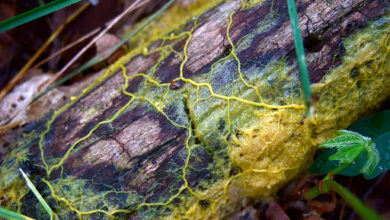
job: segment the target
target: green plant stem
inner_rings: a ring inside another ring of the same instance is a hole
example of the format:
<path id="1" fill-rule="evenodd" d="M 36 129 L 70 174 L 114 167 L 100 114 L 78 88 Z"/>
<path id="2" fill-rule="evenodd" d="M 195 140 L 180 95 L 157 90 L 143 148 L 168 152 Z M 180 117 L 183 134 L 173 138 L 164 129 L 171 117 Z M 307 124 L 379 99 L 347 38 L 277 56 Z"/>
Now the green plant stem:
<path id="1" fill-rule="evenodd" d="M 331 175 L 333 175 L 337 174 L 344 169 L 350 165 L 352 163 L 345 163 L 340 166 L 329 172 L 322 180 L 322 181 L 329 180 L 331 179 Z M 354 160 L 355 161 L 357 158 L 354 159 Z"/>
<path id="2" fill-rule="evenodd" d="M 287 0 L 288 5 L 288 9 L 291 26 L 292 32 L 293 33 L 295 49 L 300 73 L 303 90 L 304 94 L 305 103 L 307 110 L 308 115 L 310 112 L 310 99 L 311 93 L 309 76 L 306 62 L 305 55 L 302 38 L 301 33 L 299 26 L 299 23 L 297 11 L 295 3 L 295 0 Z"/>
<path id="3" fill-rule="evenodd" d="M 319 186 L 321 187 L 314 187 L 304 193 L 303 196 L 306 200 L 310 200 L 316 197 L 321 194 L 325 193 L 331 190 L 335 192 L 349 204 L 353 209 L 362 219 L 367 220 L 385 220 L 380 215 L 370 208 L 363 203 L 362 204 L 361 200 L 335 181 L 333 180 L 326 180 Z"/>
<path id="4" fill-rule="evenodd" d="M 316 186 L 311 188 L 303 193 L 302 196 L 305 200 L 311 200 L 320 195 L 321 194 L 329 192 L 331 190 L 329 184 L 325 184 L 328 182 L 326 181 L 322 182 L 321 182 L 319 186 Z M 328 181 L 330 181 L 329 179 Z"/>
<path id="5" fill-rule="evenodd" d="M 78 2 L 82 0 L 56 0 L 56 1 L 46 4 L 28 11 L 20 14 L 8 19 L 1 22 L 0 23 L 0 33 L 21 25 L 41 17 L 61 9 Z"/>
<path id="6" fill-rule="evenodd" d="M 0 208 L 0 217 L 3 218 L 13 220 L 34 220 L 31 218 L 18 213 L 5 209 L 1 207 Z"/>
<path id="7" fill-rule="evenodd" d="M 380 215 L 370 208 L 361 202 L 361 200 L 335 181 L 331 180 L 327 182 L 329 184 L 331 189 L 340 195 L 354 210 L 362 219 L 369 220 L 385 220 Z"/>

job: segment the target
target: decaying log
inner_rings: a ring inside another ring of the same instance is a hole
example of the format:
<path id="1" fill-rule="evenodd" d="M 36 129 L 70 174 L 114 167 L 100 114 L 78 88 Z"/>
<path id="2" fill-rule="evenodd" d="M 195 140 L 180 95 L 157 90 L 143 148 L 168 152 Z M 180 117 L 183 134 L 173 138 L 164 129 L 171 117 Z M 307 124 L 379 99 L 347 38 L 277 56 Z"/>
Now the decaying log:
<path id="1" fill-rule="evenodd" d="M 26 171 L 61 219 L 85 218 L 89 219 L 117 218 L 146 219 L 160 217 L 183 218 L 222 218 L 244 205 L 246 200 L 272 197 L 278 189 L 304 169 L 312 158 L 316 144 L 333 135 L 336 129 L 343 128 L 389 95 L 389 64 L 388 53 L 374 45 L 382 46 L 382 39 L 387 42 L 384 46 L 388 48 L 389 37 L 388 0 L 364 0 L 303 0 L 297 2 L 311 80 L 316 101 L 314 115 L 309 119 L 305 114 L 297 71 L 294 47 L 285 0 L 254 1 L 243 6 L 241 0 L 232 0 L 221 3 L 188 22 L 179 30 L 170 30 L 172 34 L 140 49 L 142 53 L 125 57 L 107 70 L 108 77 L 102 82 L 73 99 L 65 106 L 45 117 L 41 121 L 27 126 L 13 150 L 2 158 L 1 176 L 6 179 L 0 185 L 3 196 L 0 200 L 2 205 L 40 219 L 45 215 L 31 193 L 26 188 L 16 169 L 20 167 Z M 365 28 L 378 28 L 378 36 L 366 37 L 357 50 L 353 43 L 343 44 L 343 39 L 358 39 L 355 32 Z M 366 50 L 372 52 L 366 60 L 358 56 Z M 374 56 L 384 53 L 383 61 Z M 342 81 L 336 81 L 332 74 L 345 74 L 336 76 Z"/>

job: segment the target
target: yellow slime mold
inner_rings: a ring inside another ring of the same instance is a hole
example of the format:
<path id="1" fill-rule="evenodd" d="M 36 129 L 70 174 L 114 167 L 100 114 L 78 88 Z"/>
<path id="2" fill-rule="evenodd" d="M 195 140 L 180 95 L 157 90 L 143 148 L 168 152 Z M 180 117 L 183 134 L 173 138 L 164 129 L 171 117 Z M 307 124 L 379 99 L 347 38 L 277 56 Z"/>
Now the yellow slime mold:
<path id="1" fill-rule="evenodd" d="M 318 144 L 334 136 L 337 129 L 345 128 L 364 113 L 373 108 L 390 95 L 390 60 L 389 53 L 390 23 L 388 14 L 344 41 L 346 53 L 340 66 L 330 71 L 322 81 L 312 86 L 313 94 L 320 100 L 313 105 L 315 111 L 310 119 L 306 115 L 299 83 L 291 73 L 294 67 L 288 65 L 284 59 L 270 61 L 267 65 L 243 70 L 241 61 L 236 53 L 240 45 L 234 45 L 230 37 L 230 29 L 233 22 L 232 13 L 227 28 L 226 37 L 232 49 L 229 54 L 213 64 L 209 72 L 189 78 L 185 77 L 184 68 L 189 58 L 187 51 L 193 32 L 197 27 L 196 18 L 192 29 L 178 34 L 166 35 L 196 16 L 221 2 L 204 0 L 190 5 L 191 13 L 183 13 L 181 6 L 176 6 L 137 38 L 130 42 L 135 48 L 107 70 L 105 74 L 66 105 L 55 112 L 47 122 L 38 142 L 41 157 L 42 167 L 47 177 L 43 181 L 47 187 L 46 195 L 57 202 L 56 213 L 67 218 L 115 218 L 137 212 L 140 218 L 150 219 L 158 217 L 172 219 L 220 219 L 245 205 L 252 199 L 271 199 L 281 187 L 309 165 Z M 183 162 L 174 177 L 183 184 L 168 195 L 151 202 L 135 192 L 110 190 L 96 192 L 87 186 L 94 185 L 92 180 L 75 179 L 71 176 L 51 179 L 53 172 L 60 170 L 61 175 L 66 161 L 84 141 L 91 137 L 100 126 L 110 124 L 135 105 L 143 102 L 167 120 L 171 125 L 185 130 L 187 135 L 184 145 Z M 107 118 L 99 122 L 82 137 L 74 141 L 62 156 L 54 159 L 45 157 L 45 136 L 58 116 L 74 105 L 77 101 L 119 69 L 122 70 L 124 82 L 122 93 L 128 97 L 128 102 Z M 177 91 L 170 88 L 171 83 L 161 83 L 155 74 L 161 63 L 171 54 L 177 55 L 181 61 L 177 77 L 172 82 L 185 82 Z M 199 184 L 207 187 L 191 186 L 188 176 L 195 169 L 192 163 L 199 148 L 211 155 L 212 161 L 206 169 L 213 176 L 212 180 L 202 180 Z M 124 65 L 138 54 L 149 54 L 160 51 L 160 57 L 155 65 L 149 72 L 127 75 Z M 177 106 L 178 100 L 182 101 L 183 109 L 178 108 L 178 113 L 184 122 L 179 122 L 169 117 L 165 110 L 172 106 Z M 128 91 L 129 83 L 136 78 L 144 79 L 135 93 Z M 185 40 L 183 51 L 176 51 L 171 45 L 165 45 L 165 41 L 173 41 L 177 42 Z M 23 195 L 11 196 L 15 190 L 3 186 L 0 192 L 6 191 L 13 201 L 19 201 Z M 251 7 L 261 1 L 255 0 L 242 0 L 244 8 Z M 126 201 L 118 204 L 111 201 L 113 195 L 127 197 Z M 161 40 L 159 46 L 150 52 L 146 49 L 156 40 Z M 178 16 L 185 16 L 177 24 Z M 7 173 L 2 169 L 0 175 Z M 251 39 L 250 34 L 244 38 Z"/>

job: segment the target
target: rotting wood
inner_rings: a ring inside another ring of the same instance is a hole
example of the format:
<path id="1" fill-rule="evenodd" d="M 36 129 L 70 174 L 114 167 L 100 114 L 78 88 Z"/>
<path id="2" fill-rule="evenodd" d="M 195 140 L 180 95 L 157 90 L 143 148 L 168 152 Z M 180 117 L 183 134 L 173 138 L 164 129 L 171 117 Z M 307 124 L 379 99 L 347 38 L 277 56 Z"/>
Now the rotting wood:
<path id="1" fill-rule="evenodd" d="M 204 199 L 182 201 L 183 197 L 174 197 L 188 181 L 188 187 L 181 193 L 190 198 L 192 188 L 201 191 L 218 181 L 226 177 L 224 173 L 211 172 L 210 166 L 220 166 L 223 161 L 214 161 L 217 157 L 225 160 L 229 159 L 221 144 L 216 143 L 211 146 L 209 139 L 203 138 L 196 124 L 187 121 L 189 129 L 175 126 L 163 115 L 147 103 L 135 100 L 130 111 L 125 111 L 110 123 L 102 124 L 97 127 L 98 123 L 109 119 L 132 99 L 122 91 L 125 81 L 121 70 L 89 92 L 55 118 L 48 131 L 41 140 L 42 150 L 39 146 L 40 136 L 47 128 L 46 121 L 25 127 L 24 133 L 34 132 L 26 144 L 19 144 L 20 152 L 28 148 L 28 159 L 18 164 L 33 176 L 36 183 L 40 183 L 46 197 L 53 199 L 52 206 L 57 206 L 69 211 L 60 211 L 61 218 L 71 219 L 82 216 L 96 218 L 117 217 L 152 218 L 159 215 L 171 215 L 176 206 L 188 207 L 187 214 L 191 214 L 191 203 L 197 203 L 205 209 L 213 206 L 212 217 L 219 218 L 225 216 L 241 206 L 240 202 L 248 196 L 242 191 L 233 188 L 227 193 L 242 193 L 237 198 L 229 197 L 229 207 L 223 207 L 217 202 Z M 194 28 L 187 49 L 188 59 L 182 71 L 184 78 L 195 78 L 210 71 L 215 62 L 228 55 L 232 49 L 226 33 L 230 16 L 233 12 L 229 35 L 235 46 L 248 35 L 264 25 L 265 30 L 259 30 L 248 43 L 247 48 L 237 50 L 237 57 L 241 61 L 242 69 L 248 70 L 255 66 L 266 66 L 272 61 L 284 59 L 292 67 L 290 75 L 296 73 L 295 56 L 288 17 L 286 2 L 281 0 L 265 1 L 251 8 L 241 9 L 241 1 L 233 0 L 221 4 L 185 26 L 185 31 Z M 311 79 L 313 83 L 320 81 L 329 69 L 339 65 L 346 52 L 341 43 L 344 38 L 367 25 L 368 21 L 379 17 L 387 13 L 388 2 L 384 0 L 365 1 L 361 0 L 342 1 L 303 0 L 297 2 L 302 31 L 307 52 L 308 65 Z M 172 53 L 165 58 L 158 67 L 153 76 L 162 83 L 170 83 L 179 76 L 181 65 L 183 61 L 186 38 L 178 38 L 178 41 L 172 40 L 172 48 L 179 53 Z M 125 64 L 127 76 L 139 73 L 147 73 L 158 61 L 161 54 L 157 52 L 147 55 L 138 55 Z M 183 115 L 178 108 L 169 106 L 163 110 L 165 114 L 176 122 L 186 120 L 179 118 L 185 115 L 191 120 L 194 110 L 188 108 L 188 97 L 178 101 L 182 106 Z M 191 168 L 186 175 L 185 180 L 181 177 L 188 153 L 186 143 L 190 131 L 192 132 L 194 145 L 206 145 L 202 149 L 194 147 L 190 161 Z M 23 213 L 38 217 L 35 211 L 27 208 L 31 195 L 27 194 L 21 201 Z M 131 81 L 127 91 L 135 93 L 143 78 L 139 77 Z M 53 165 L 58 164 L 74 143 L 87 136 L 85 140 L 76 146 L 56 169 Z M 48 187 L 55 185 L 54 192 L 75 203 L 68 204 L 52 194 Z M 221 120 L 214 127 L 223 131 L 227 121 Z M 229 175 L 233 176 L 241 170 L 233 166 Z M 82 193 L 78 202 L 71 190 Z M 147 51 L 153 51 L 162 42 L 156 42 Z M 287 180 L 283 180 L 281 184 L 275 183 L 275 189 L 267 193 L 271 194 Z M 173 212 L 173 217 L 180 217 L 184 211 Z M 194 211 L 197 218 L 203 217 L 200 211 Z M 181 79 L 177 87 L 187 86 Z M 241 134 L 231 132 L 238 140 Z M 15 157 L 15 152 L 2 157 Z M 42 184 L 41 178 L 52 185 Z M 301 133 L 293 134 L 295 139 Z M 368 107 L 358 111 L 365 112 Z M 42 153 L 46 161 L 42 162 Z M 163 203 L 165 205 L 147 205 Z M 303 118 L 302 125 L 307 122 Z M 287 174 L 291 180 L 293 175 Z M 12 164 L 4 159 L 5 163 Z"/>

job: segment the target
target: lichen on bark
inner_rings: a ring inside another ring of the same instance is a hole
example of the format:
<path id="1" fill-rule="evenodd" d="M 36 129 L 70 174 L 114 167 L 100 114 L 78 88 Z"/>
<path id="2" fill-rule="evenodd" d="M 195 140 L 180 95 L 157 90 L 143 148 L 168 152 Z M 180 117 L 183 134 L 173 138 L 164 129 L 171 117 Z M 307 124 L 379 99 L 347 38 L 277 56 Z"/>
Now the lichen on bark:
<path id="1" fill-rule="evenodd" d="M 251 199 L 269 199 L 287 182 L 307 167 L 318 144 L 333 136 L 336 129 L 344 128 L 359 116 L 390 95 L 389 41 L 390 31 L 389 14 L 385 11 L 371 17 L 376 19 L 343 41 L 343 47 L 326 46 L 335 44 L 354 30 L 339 30 L 335 32 L 326 28 L 329 22 L 354 23 L 347 8 L 339 9 L 337 1 L 325 4 L 321 1 L 302 1 L 300 15 L 306 22 L 304 36 L 328 37 L 334 41 L 308 54 L 309 67 L 319 72 L 312 64 L 325 57 L 334 56 L 338 59 L 322 80 L 311 86 L 318 102 L 312 103 L 315 111 L 312 117 L 307 117 L 293 53 L 291 33 L 284 1 L 214 1 L 205 7 L 200 2 L 189 7 L 194 11 L 175 27 L 175 7 L 140 36 L 154 35 L 148 40 L 136 39 L 137 46 L 115 64 L 107 68 L 106 74 L 63 107 L 52 113 L 45 122 L 28 129 L 27 134 L 2 163 L 1 175 L 11 173 L 17 176 L 17 167 L 24 166 L 61 219 L 131 218 L 146 219 L 156 218 L 193 219 L 224 218 Z M 10 182 L 1 182 L 1 190 L 7 193 L 20 193 L 2 205 L 34 217 L 42 218 L 38 203 L 28 209 L 34 199 L 21 183 L 22 178 L 15 178 Z M 322 5 L 342 21 L 335 21 L 333 16 L 324 15 L 327 19 L 314 22 L 319 15 L 313 14 L 313 4 Z M 382 8 L 386 1 L 371 1 L 368 6 Z M 353 1 L 356 12 L 359 1 Z M 322 28 L 325 34 L 317 34 Z"/>

